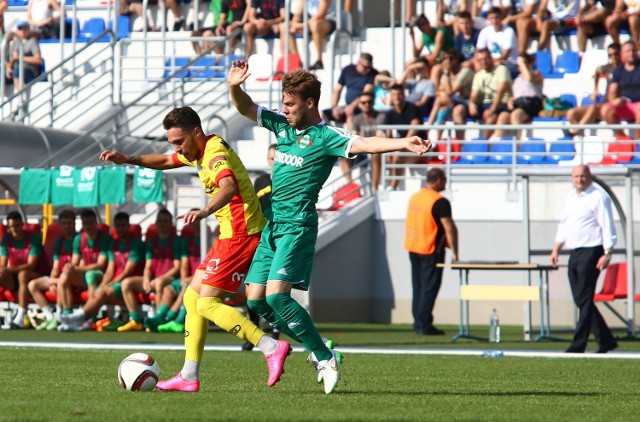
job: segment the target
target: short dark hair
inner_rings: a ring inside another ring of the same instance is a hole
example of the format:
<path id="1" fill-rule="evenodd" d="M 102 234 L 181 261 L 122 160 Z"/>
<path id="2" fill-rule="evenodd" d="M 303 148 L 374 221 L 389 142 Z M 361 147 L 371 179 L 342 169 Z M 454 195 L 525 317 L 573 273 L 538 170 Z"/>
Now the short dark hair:
<path id="1" fill-rule="evenodd" d="M 490 8 L 487 14 L 487 16 L 493 14 L 497 14 L 501 16 L 503 15 L 503 11 L 499 7 L 495 7 L 495 6 Z"/>
<path id="2" fill-rule="evenodd" d="M 7 222 L 10 220 L 14 220 L 23 221 L 22 215 L 18 212 L 19 211 L 14 210 L 8 213 L 6 217 Z"/>
<path id="3" fill-rule="evenodd" d="M 172 213 L 166 208 L 161 208 L 158 212 L 158 216 L 163 215 L 167 215 L 171 218 L 173 218 Z"/>
<path id="4" fill-rule="evenodd" d="M 116 213 L 114 217 L 114 222 L 117 221 L 125 221 L 128 223 L 130 219 L 130 215 L 126 212 L 121 211 L 121 212 Z"/>
<path id="5" fill-rule="evenodd" d="M 186 131 L 190 131 L 196 128 L 202 129 L 201 119 L 197 113 L 190 107 L 186 107 L 175 108 L 166 115 L 163 120 L 163 126 L 166 131 L 172 128 L 180 128 Z"/>
<path id="6" fill-rule="evenodd" d="M 633 48 L 637 48 L 637 46 L 636 42 L 630 39 L 631 40 L 628 40 L 622 44 L 622 46 L 630 44 Z"/>
<path id="7" fill-rule="evenodd" d="M 615 42 L 610 44 L 607 47 L 607 49 L 613 49 L 617 51 L 619 53 L 621 49 L 621 45 L 618 43 Z"/>
<path id="8" fill-rule="evenodd" d="M 286 74 L 282 80 L 282 92 L 298 96 L 305 100 L 309 98 L 314 99 L 316 107 L 318 106 L 321 92 L 321 83 L 314 74 L 304 69 L 300 69 Z"/>
<path id="9" fill-rule="evenodd" d="M 373 99 L 374 97 L 374 93 L 368 90 L 363 90 L 359 95 L 359 97 L 363 97 L 364 96 L 369 97 Z"/>
<path id="10" fill-rule="evenodd" d="M 435 182 L 439 180 L 445 180 L 446 178 L 446 174 L 442 168 L 440 167 L 433 167 L 427 172 L 426 181 L 426 182 L 430 184 Z"/>
<path id="11" fill-rule="evenodd" d="M 373 63 L 373 56 L 369 53 L 361 53 L 360 58 L 360 60 L 369 61 L 367 62 Z"/>
<path id="12" fill-rule="evenodd" d="M 487 54 L 491 55 L 491 53 L 489 49 L 487 48 L 477 48 L 475 51 L 475 55 L 482 54 Z"/>
<path id="13" fill-rule="evenodd" d="M 459 12 L 458 17 L 458 19 L 467 19 L 471 20 L 472 18 L 472 16 L 470 12 L 465 10 L 466 11 L 463 11 Z"/>
<path id="14" fill-rule="evenodd" d="M 66 208 L 62 210 L 61 210 L 59 214 L 58 215 L 58 219 L 59 221 L 65 219 L 71 219 L 75 220 L 76 216 L 75 212 L 72 209 Z"/>
<path id="15" fill-rule="evenodd" d="M 390 92 L 392 90 L 399 90 L 404 92 L 404 86 L 401 84 L 395 83 L 389 88 Z"/>
<path id="16" fill-rule="evenodd" d="M 80 214 L 80 217 L 83 218 L 91 217 L 97 220 L 97 216 L 94 210 L 93 209 L 85 208 L 87 209 L 83 209 Z"/>

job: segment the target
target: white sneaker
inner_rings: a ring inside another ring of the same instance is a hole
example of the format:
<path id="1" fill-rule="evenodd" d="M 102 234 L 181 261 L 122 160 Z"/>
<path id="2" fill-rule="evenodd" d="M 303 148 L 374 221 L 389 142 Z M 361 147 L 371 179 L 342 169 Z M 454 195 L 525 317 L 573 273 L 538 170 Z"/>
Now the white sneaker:
<path id="1" fill-rule="evenodd" d="M 76 310 L 69 314 L 62 314 L 60 317 L 62 323 L 65 324 L 72 324 L 79 325 L 83 323 L 84 321 L 84 313 L 81 308 L 80 310 Z"/>
<path id="2" fill-rule="evenodd" d="M 79 331 L 84 331 L 91 330 L 92 325 L 92 321 L 93 320 L 89 319 L 85 321 L 79 326 Z"/>
<path id="3" fill-rule="evenodd" d="M 340 377 L 338 363 L 334 352 L 331 351 L 333 356 L 330 360 L 326 360 L 318 362 L 317 366 L 318 374 L 317 379 L 324 381 L 324 390 L 326 394 L 330 394 L 334 389 L 338 382 Z"/>
<path id="4" fill-rule="evenodd" d="M 63 323 L 57 327 L 58 331 L 61 332 L 76 332 L 80 330 L 80 328 L 78 324 L 70 323 Z"/>

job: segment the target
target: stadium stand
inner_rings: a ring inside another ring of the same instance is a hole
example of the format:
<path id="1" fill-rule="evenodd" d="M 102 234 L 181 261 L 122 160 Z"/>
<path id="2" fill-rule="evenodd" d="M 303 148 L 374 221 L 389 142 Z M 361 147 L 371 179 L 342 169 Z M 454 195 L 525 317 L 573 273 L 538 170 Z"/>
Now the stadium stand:
<path id="1" fill-rule="evenodd" d="M 520 144 L 520 154 L 517 159 L 518 164 L 545 164 L 546 146 L 544 140 L 540 138 L 530 138 Z"/>
<path id="2" fill-rule="evenodd" d="M 489 151 L 489 142 L 484 138 L 474 138 L 462 144 L 460 154 L 460 159 L 452 164 L 483 164 L 487 162 Z"/>

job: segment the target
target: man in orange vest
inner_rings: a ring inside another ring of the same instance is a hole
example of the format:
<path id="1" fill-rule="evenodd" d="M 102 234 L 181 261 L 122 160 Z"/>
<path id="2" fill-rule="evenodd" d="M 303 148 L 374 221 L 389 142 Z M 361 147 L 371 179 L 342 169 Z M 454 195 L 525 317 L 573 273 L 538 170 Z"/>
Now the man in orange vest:
<path id="1" fill-rule="evenodd" d="M 437 295 L 441 285 L 443 270 L 436 265 L 445 261 L 445 247 L 448 246 L 452 251 L 452 262 L 458 261 L 458 230 L 452 218 L 450 201 L 438 193 L 445 189 L 447 179 L 444 171 L 440 168 L 433 167 L 428 171 L 425 187 L 411 197 L 408 207 L 405 232 L 405 249 L 409 251 L 412 270 L 412 278 L 413 292 L 412 311 L 414 319 L 414 329 L 417 335 L 443 335 L 444 331 L 437 329 L 433 324 L 433 317 L 432 313 Z"/>

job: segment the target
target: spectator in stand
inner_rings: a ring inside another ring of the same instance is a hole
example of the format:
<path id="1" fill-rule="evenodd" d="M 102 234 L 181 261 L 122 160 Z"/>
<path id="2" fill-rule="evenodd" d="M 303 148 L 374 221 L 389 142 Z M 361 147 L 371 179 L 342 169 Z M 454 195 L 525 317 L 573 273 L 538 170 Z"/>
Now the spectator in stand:
<path id="1" fill-rule="evenodd" d="M 252 0 L 249 8 L 248 19 L 243 28 L 246 41 L 246 58 L 252 54 L 254 49 L 255 37 L 276 36 L 279 34 L 279 26 L 284 21 L 285 11 L 285 0 Z"/>
<path id="2" fill-rule="evenodd" d="M 42 66 L 42 58 L 39 43 L 37 37 L 30 36 L 30 28 L 28 23 L 23 20 L 19 20 L 15 26 L 16 31 L 22 42 L 24 66 L 24 83 L 27 84 L 32 81 L 41 74 Z M 13 81 L 14 87 L 16 92 L 23 88 L 20 84 L 19 47 L 18 43 L 12 43 L 10 49 L 10 55 L 6 69 L 6 78 Z"/>
<path id="3" fill-rule="evenodd" d="M 322 54 L 324 50 L 324 39 L 336 29 L 336 6 L 334 0 L 307 0 L 308 23 L 312 41 L 316 50 L 316 62 L 312 65 L 307 64 L 309 70 L 321 70 L 325 68 L 322 61 Z M 294 36 L 296 34 L 302 35 L 304 27 L 302 14 L 304 9 L 304 0 L 298 1 L 298 7 L 290 22 L 289 54 L 298 54 L 297 47 Z M 281 51 L 285 52 L 285 41 L 286 31 L 282 22 L 280 32 Z"/>
<path id="4" fill-rule="evenodd" d="M 31 28 L 38 33 L 40 38 L 47 39 L 59 38 L 60 28 L 60 17 L 59 17 L 61 9 L 60 4 L 55 0 L 29 0 L 27 8 L 26 19 Z"/>
<path id="5" fill-rule="evenodd" d="M 524 52 L 518 59 L 519 74 L 513 82 L 512 89 L 513 95 L 509 103 L 509 111 L 501 112 L 498 118 L 498 124 L 509 125 L 520 125 L 531 121 L 543 108 L 543 85 L 544 79 L 540 71 L 534 70 L 535 62 L 535 57 Z M 506 135 L 507 131 L 500 129 L 494 133 L 494 138 L 499 139 Z M 522 139 L 522 134 L 519 129 L 516 139 Z"/>
<path id="6" fill-rule="evenodd" d="M 578 44 L 579 52 L 584 53 L 586 50 L 587 39 L 596 36 L 601 35 L 606 33 L 605 24 L 606 17 L 613 15 L 616 4 L 616 0 L 586 0 L 576 17 Z"/>
<path id="7" fill-rule="evenodd" d="M 430 114 L 434 99 L 436 90 L 436 86 L 430 78 L 431 71 L 427 60 L 423 57 L 407 67 L 405 71 L 397 82 L 402 85 L 407 89 L 406 101 L 411 103 L 419 109 L 421 119 Z M 408 75 L 416 75 L 413 77 Z"/>
<path id="8" fill-rule="evenodd" d="M 181 14 L 180 8 L 180 4 L 178 0 L 166 0 L 167 6 L 172 13 L 174 17 L 173 26 L 173 31 L 179 31 L 185 27 L 186 20 Z"/>
<path id="9" fill-rule="evenodd" d="M 389 110 L 391 108 L 390 95 L 390 86 L 395 83 L 395 79 L 391 75 L 390 71 L 384 70 L 378 73 L 375 78 L 373 92 L 374 99 L 373 108 L 375 111 L 382 112 Z"/>
<path id="10" fill-rule="evenodd" d="M 576 28 L 576 18 L 580 10 L 580 0 L 569 0 L 560 2 L 555 0 L 541 0 L 540 6 L 536 18 L 536 29 L 540 34 L 538 46 L 538 50 L 548 50 L 551 34 L 558 36 L 564 35 Z"/>
<path id="11" fill-rule="evenodd" d="M 207 27 L 191 31 L 191 37 L 199 38 L 202 37 L 215 37 L 217 26 Z M 216 41 L 191 41 L 196 54 L 199 55 L 204 51 L 211 49 L 216 43 Z M 213 18 L 213 23 L 217 24 L 220 19 L 222 4 L 222 0 L 211 0 L 210 4 L 210 8 Z M 217 54 L 222 54 L 223 50 L 222 45 L 212 50 Z M 228 15 L 226 23 L 230 23 L 231 15 Z"/>
<path id="12" fill-rule="evenodd" d="M 391 100 L 393 108 L 385 112 L 384 125 L 422 125 L 422 117 L 419 108 L 413 104 L 406 101 L 404 86 L 396 83 L 391 88 Z M 389 159 L 390 164 L 397 165 L 414 163 L 418 161 L 421 157 L 407 157 L 394 154 Z M 392 179 L 389 185 L 389 189 L 393 190 L 397 190 L 399 183 L 399 177 L 404 176 L 404 169 L 394 167 L 391 170 Z M 414 130 L 398 129 L 396 131 L 399 138 L 418 136 L 423 139 L 427 138 L 425 132 Z M 388 132 L 387 137 L 397 137 Z"/>
<path id="13" fill-rule="evenodd" d="M 437 16 L 437 27 L 447 27 L 456 37 L 460 31 L 459 21 L 461 14 L 469 15 L 468 16 L 471 21 L 471 14 L 469 11 L 469 0 L 437 0 L 437 8 L 436 12 Z"/>
<path id="14" fill-rule="evenodd" d="M 145 250 L 141 239 L 131 236 L 129 216 L 126 212 L 119 212 L 114 217 L 114 226 L 116 233 L 116 237 L 111 243 L 108 253 L 108 261 L 107 268 L 99 288 L 95 295 L 90 298 L 82 308 L 70 314 L 63 314 L 61 318 L 62 324 L 58 330 L 62 331 L 79 331 L 91 328 L 91 318 L 95 317 L 102 306 L 111 303 L 123 301 L 122 284 L 128 277 L 140 276 L 143 270 Z M 122 323 L 107 317 L 96 322 L 96 331 L 115 331 Z"/>
<path id="15" fill-rule="evenodd" d="M 432 27 L 429 21 L 425 15 L 414 16 L 409 27 L 409 33 L 413 48 L 413 53 L 414 61 L 420 57 L 423 49 L 427 48 L 427 53 L 425 57 L 431 66 L 435 65 L 441 60 L 441 56 L 444 52 L 454 47 L 454 38 L 447 28 L 441 27 L 436 28 Z M 420 40 L 416 42 L 414 27 L 417 27 L 421 32 Z"/>
<path id="16" fill-rule="evenodd" d="M 249 12 L 246 0 L 223 0 L 220 16 L 216 27 L 215 34 L 217 36 L 230 36 L 236 29 L 241 28 L 248 22 Z M 230 46 L 232 52 L 235 46 L 241 38 L 241 34 L 230 40 Z M 227 20 L 230 15 L 230 21 Z"/>
<path id="17" fill-rule="evenodd" d="M 507 110 L 507 106 L 511 93 L 511 88 L 512 80 L 508 70 L 505 66 L 501 64 L 495 65 L 490 52 L 485 48 L 476 50 L 477 59 L 482 69 L 475 74 L 473 81 L 468 108 L 469 116 L 480 120 L 486 124 L 495 124 L 500 113 Z M 455 123 L 460 124 L 465 124 L 467 115 L 466 110 L 463 104 L 459 104 L 453 108 L 453 118 Z M 484 137 L 490 137 L 492 131 L 485 131 Z"/>
<path id="18" fill-rule="evenodd" d="M 517 46 L 520 53 L 526 52 L 528 48 L 529 36 L 532 30 L 535 29 L 535 19 L 534 17 L 538 9 L 539 4 L 539 0 L 519 0 L 514 2 L 514 9 L 511 15 L 504 18 L 503 25 L 513 27 L 517 34 Z"/>
<path id="19" fill-rule="evenodd" d="M 572 108 L 568 111 L 566 117 L 570 124 L 590 124 L 601 118 L 601 109 L 602 105 L 599 101 L 600 94 L 599 91 L 599 82 L 601 77 L 605 77 L 607 81 L 607 87 L 606 92 L 613 76 L 613 71 L 617 68 L 620 63 L 620 44 L 612 43 L 607 47 L 608 63 L 597 67 L 594 74 L 594 90 L 591 97 L 592 104 Z M 566 136 L 571 137 L 582 135 L 582 130 L 574 130 L 572 129 L 567 131 Z"/>
<path id="20" fill-rule="evenodd" d="M 614 43 L 620 43 L 620 27 L 628 29 L 631 36 L 631 40 L 635 41 L 636 43 L 640 42 L 640 6 L 636 0 L 617 0 L 614 12 L 606 18 L 605 23 L 606 28 Z"/>
<path id="21" fill-rule="evenodd" d="M 374 96 L 371 92 L 365 91 L 358 96 L 357 106 L 361 111 L 347 124 L 347 131 L 364 137 L 373 136 L 368 129 L 372 126 L 383 124 L 385 116 L 384 112 L 380 112 L 374 109 Z M 371 187 L 373 191 L 377 191 L 380 183 L 381 159 L 381 154 L 372 154 Z M 365 156 L 361 155 L 353 160 L 348 160 L 341 157 L 338 162 L 348 182 L 352 182 L 351 173 L 351 162 L 358 162 Z M 375 136 L 384 136 L 380 131 L 376 131 Z"/>
<path id="22" fill-rule="evenodd" d="M 0 37 L 4 35 L 4 14 L 5 12 L 8 8 L 8 4 L 7 0 L 0 0 Z"/>
<path id="23" fill-rule="evenodd" d="M 73 244 L 73 253 L 71 261 L 62 268 L 62 274 L 59 281 L 58 294 L 62 309 L 62 315 L 73 313 L 74 299 L 74 291 L 79 290 L 88 290 L 88 297 L 92 298 L 102 279 L 108 263 L 108 255 L 112 239 L 108 234 L 98 230 L 97 225 L 97 217 L 94 211 L 90 209 L 84 209 L 80 214 L 82 231 L 75 236 Z"/>
<path id="24" fill-rule="evenodd" d="M 456 50 L 450 50 L 443 56 L 442 67 L 443 70 L 438 88 L 437 95 L 429 118 L 428 125 L 436 124 L 441 125 L 445 123 L 453 108 L 459 105 L 464 109 L 465 116 L 468 115 L 468 108 L 472 85 L 475 72 L 469 67 L 465 67 L 461 62 L 463 56 Z M 456 139 L 463 139 L 464 134 L 461 130 L 456 133 Z M 441 138 L 442 130 L 438 129 L 436 132 L 436 140 Z"/>
<path id="25" fill-rule="evenodd" d="M 18 310 L 11 324 L 11 329 L 20 329 L 25 328 L 25 319 L 29 296 L 28 283 L 34 279 L 49 271 L 46 267 L 46 262 L 43 258 L 42 241 L 40 234 L 28 232 L 24 229 L 24 223 L 22 217 L 18 211 L 11 211 L 6 216 L 8 231 L 3 236 L 0 242 L 0 286 L 8 290 L 18 292 Z"/>
<path id="26" fill-rule="evenodd" d="M 602 115 L 604 120 L 609 124 L 620 124 L 620 120 L 633 121 L 637 124 L 640 124 L 640 69 L 638 55 L 638 48 L 636 43 L 630 40 L 624 43 L 621 48 L 621 57 L 622 63 L 614 71 L 608 89 L 608 102 L 602 106 Z M 620 129 L 613 130 L 615 136 L 625 136 L 624 131 Z"/>
<path id="27" fill-rule="evenodd" d="M 143 276 L 129 277 L 122 284 L 122 293 L 129 315 L 129 322 L 118 328 L 118 332 L 131 331 L 140 331 L 144 330 L 143 320 L 138 310 L 138 293 L 148 294 L 154 290 L 156 294 L 156 304 L 158 308 L 162 302 L 162 294 L 164 287 L 179 278 L 180 274 L 183 254 L 182 249 L 182 241 L 172 233 L 172 215 L 168 210 L 163 208 L 158 213 L 156 220 L 157 235 L 150 239 L 146 239 L 146 258 Z"/>
<path id="28" fill-rule="evenodd" d="M 323 110 L 323 118 L 327 121 L 332 121 L 338 123 L 344 123 L 358 112 L 356 105 L 356 101 L 359 94 L 365 90 L 373 90 L 374 81 L 378 72 L 373 66 L 373 58 L 371 54 L 367 53 L 362 53 L 359 58 L 357 63 L 349 65 L 342 69 L 340 76 L 332 94 L 332 108 Z M 340 106 L 339 104 L 343 90 L 346 86 L 345 98 L 346 106 Z"/>
<path id="29" fill-rule="evenodd" d="M 481 49 L 485 48 L 489 50 L 495 65 L 503 64 L 508 68 L 511 74 L 512 78 L 517 75 L 518 67 L 516 62 L 518 57 L 518 48 L 516 34 L 512 27 L 503 24 L 503 13 L 500 8 L 494 7 L 489 10 L 488 17 L 489 25 L 480 31 L 478 38 L 477 48 Z"/>
<path id="30" fill-rule="evenodd" d="M 472 0 L 472 15 L 474 19 L 474 24 L 477 29 L 482 29 L 491 24 L 487 22 L 488 15 L 490 10 L 495 7 L 500 9 L 503 17 L 509 16 L 512 12 L 513 5 L 511 0 Z"/>
<path id="31" fill-rule="evenodd" d="M 474 56 L 478 38 L 479 32 L 473 25 L 473 21 L 471 15 L 468 11 L 462 11 L 457 18 L 457 22 L 458 32 L 454 41 L 454 49 L 462 54 L 463 61 L 462 66 L 469 67 L 475 70 L 475 65 Z"/>
<path id="32" fill-rule="evenodd" d="M 39 325 L 35 327 L 38 330 L 54 330 L 60 325 L 61 305 L 58 305 L 55 314 L 45 295 L 46 291 L 56 292 L 62 271 L 67 264 L 71 262 L 73 251 L 73 242 L 76 235 L 75 226 L 76 215 L 74 211 L 70 209 L 64 209 L 59 213 L 58 220 L 62 233 L 54 242 L 53 253 L 53 265 L 49 276 L 44 276 L 31 280 L 27 286 L 34 300 L 45 315 L 45 320 Z"/>
<path id="33" fill-rule="evenodd" d="M 400 27 L 401 23 L 401 6 L 403 1 L 405 2 L 405 16 L 404 20 L 405 20 L 407 27 L 411 19 L 416 13 L 417 5 L 417 0 L 396 0 L 395 3 L 395 25 Z"/>

